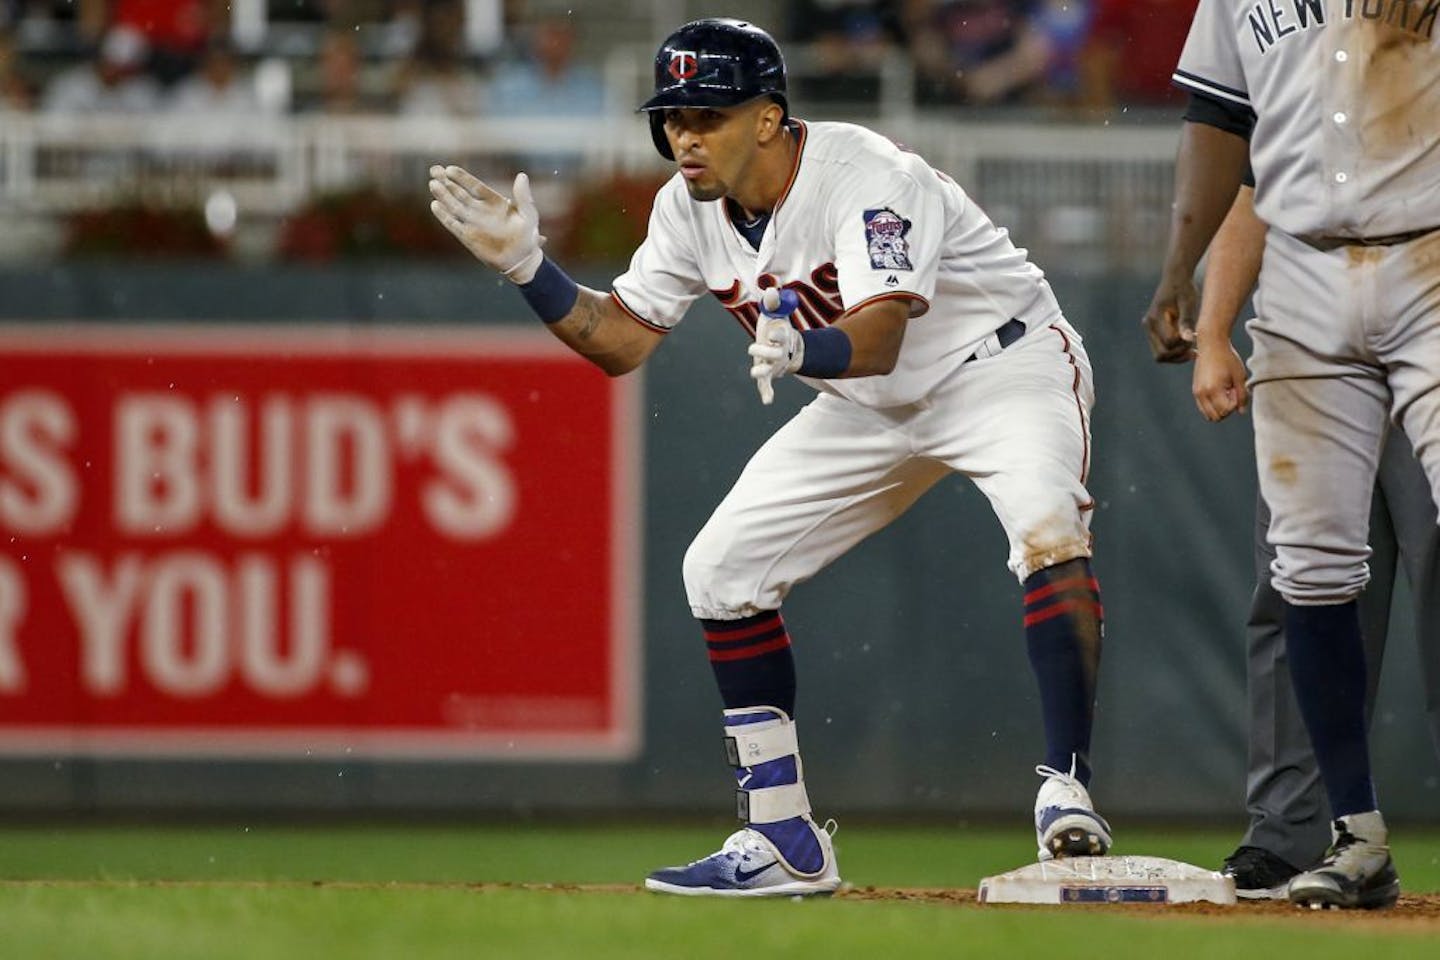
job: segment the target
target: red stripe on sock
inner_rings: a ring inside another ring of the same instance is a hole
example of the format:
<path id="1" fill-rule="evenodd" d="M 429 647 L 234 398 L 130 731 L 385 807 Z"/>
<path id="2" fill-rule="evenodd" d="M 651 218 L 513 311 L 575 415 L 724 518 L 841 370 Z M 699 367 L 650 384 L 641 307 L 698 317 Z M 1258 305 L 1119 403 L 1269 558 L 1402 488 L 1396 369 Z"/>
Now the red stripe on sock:
<path id="1" fill-rule="evenodd" d="M 710 662 L 722 662 L 746 659 L 763 655 L 789 646 L 791 641 L 788 634 L 765 642 L 742 648 L 717 650 L 712 648 L 708 650 Z"/>
<path id="2" fill-rule="evenodd" d="M 716 643 L 730 643 L 750 638 L 775 629 L 778 626 L 783 626 L 781 618 L 777 615 L 747 628 L 731 631 L 718 631 L 704 630 L 703 634 L 707 642 Z"/>
<path id="3" fill-rule="evenodd" d="M 1026 614 L 1024 618 L 1024 626 L 1028 627 L 1034 624 L 1043 622 L 1060 615 L 1082 609 L 1087 609 L 1095 614 L 1097 618 L 1103 620 L 1103 606 L 1094 600 L 1086 599 L 1075 599 L 1054 604 L 1036 612 Z"/>
<path id="4" fill-rule="evenodd" d="M 1098 580 L 1094 577 L 1079 576 L 1049 584 L 1027 593 L 1024 598 L 1024 602 L 1027 606 L 1037 601 L 1061 591 L 1083 587 L 1087 587 L 1092 591 L 1098 593 L 1099 589 Z"/>

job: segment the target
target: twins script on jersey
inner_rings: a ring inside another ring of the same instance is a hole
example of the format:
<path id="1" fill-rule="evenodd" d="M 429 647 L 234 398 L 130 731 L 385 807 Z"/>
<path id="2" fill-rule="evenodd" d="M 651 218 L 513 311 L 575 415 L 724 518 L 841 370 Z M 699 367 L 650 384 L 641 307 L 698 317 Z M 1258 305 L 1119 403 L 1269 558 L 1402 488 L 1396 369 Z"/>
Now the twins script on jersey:
<path id="1" fill-rule="evenodd" d="M 692 302 L 709 291 L 752 336 L 763 288 L 775 285 L 795 290 L 802 305 L 791 321 L 806 329 L 829 325 L 847 310 L 878 299 L 903 298 L 911 301 L 911 319 L 895 371 L 883 376 L 808 382 L 814 387 L 877 409 L 916 402 L 949 376 L 1010 318 L 1020 318 L 1032 332 L 1061 315 L 1044 276 L 951 178 L 929 167 L 922 158 L 863 128 L 841 123 L 792 121 L 798 144 L 796 164 L 757 249 L 732 224 L 723 202 L 693 201 L 678 174 L 657 193 L 646 239 L 612 289 L 616 301 L 639 322 L 663 332 L 675 328 Z"/>

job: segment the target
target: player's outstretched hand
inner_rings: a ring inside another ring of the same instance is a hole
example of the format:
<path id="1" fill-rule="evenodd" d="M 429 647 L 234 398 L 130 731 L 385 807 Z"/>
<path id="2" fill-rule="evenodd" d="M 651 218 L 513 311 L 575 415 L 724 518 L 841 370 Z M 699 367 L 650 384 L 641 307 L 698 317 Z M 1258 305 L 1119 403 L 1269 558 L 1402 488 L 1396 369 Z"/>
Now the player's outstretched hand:
<path id="1" fill-rule="evenodd" d="M 436 165 L 430 168 L 429 190 L 432 195 L 431 212 L 477 258 L 517 283 L 527 283 L 533 278 L 543 259 L 538 211 L 533 201 L 527 174 L 519 172 L 513 184 L 513 199 L 505 197 L 461 167 Z"/>
<path id="2" fill-rule="evenodd" d="M 1205 348 L 1197 353 L 1192 379 L 1192 392 L 1199 410 L 1208 421 L 1218 422 L 1237 410 L 1242 413 L 1247 409 L 1249 398 L 1246 382 L 1246 371 L 1242 358 L 1229 342 L 1217 343 L 1212 347 L 1207 339 Z"/>
<path id="3" fill-rule="evenodd" d="M 1142 321 L 1154 360 L 1165 363 L 1182 363 L 1194 358 L 1195 325 L 1199 296 L 1192 278 L 1163 279 Z"/>
<path id="4" fill-rule="evenodd" d="M 770 287 L 762 295 L 762 312 L 757 321 L 755 342 L 747 349 L 752 359 L 751 376 L 755 381 L 762 401 L 766 406 L 773 402 L 774 394 L 773 381 L 787 373 L 797 371 L 803 362 L 804 342 L 800 332 L 791 325 L 789 317 L 798 307 L 798 296 L 792 291 Z"/>

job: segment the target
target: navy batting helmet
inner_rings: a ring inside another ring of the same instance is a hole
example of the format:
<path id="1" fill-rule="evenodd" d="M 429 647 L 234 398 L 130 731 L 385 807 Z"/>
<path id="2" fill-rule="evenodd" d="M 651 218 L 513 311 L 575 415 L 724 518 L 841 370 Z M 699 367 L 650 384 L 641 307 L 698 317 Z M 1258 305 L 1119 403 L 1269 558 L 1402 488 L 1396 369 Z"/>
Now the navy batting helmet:
<path id="1" fill-rule="evenodd" d="M 639 109 L 649 114 L 652 137 L 659 152 L 667 159 L 675 159 L 663 130 L 663 111 L 668 108 L 733 106 L 761 96 L 770 96 L 788 111 L 785 65 L 779 47 L 768 33 L 750 23 L 729 18 L 708 18 L 687 23 L 669 36 L 658 49 L 654 62 L 655 92 Z"/>

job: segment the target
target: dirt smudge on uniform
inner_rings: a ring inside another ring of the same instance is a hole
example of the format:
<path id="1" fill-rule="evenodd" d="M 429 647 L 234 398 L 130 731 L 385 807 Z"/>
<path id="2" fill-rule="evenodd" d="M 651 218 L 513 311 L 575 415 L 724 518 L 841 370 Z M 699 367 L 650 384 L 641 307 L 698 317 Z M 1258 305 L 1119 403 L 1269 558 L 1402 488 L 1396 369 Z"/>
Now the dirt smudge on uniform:
<path id="1" fill-rule="evenodd" d="M 1357 267 L 1368 264 L 1378 263 L 1385 253 L 1385 248 L 1377 246 L 1366 246 L 1358 243 L 1345 246 L 1349 267 Z"/>
<path id="2" fill-rule="evenodd" d="M 1021 534 L 1022 563 L 1025 570 L 1033 572 L 1045 569 L 1067 561 L 1091 555 L 1090 540 L 1075 512 L 1062 512 L 1048 517 L 1029 532 Z"/>
<path id="3" fill-rule="evenodd" d="M 1276 481 L 1287 486 L 1292 486 L 1296 484 L 1299 478 L 1299 472 L 1297 463 L 1293 458 L 1283 455 L 1278 455 L 1270 462 L 1270 472 Z"/>
<path id="4" fill-rule="evenodd" d="M 1414 296 L 1412 308 L 1428 312 L 1428 318 L 1420 321 L 1429 331 L 1412 342 L 1413 360 L 1421 370 L 1440 371 L 1440 225 L 1435 230 L 1404 245 L 1405 268 L 1412 278 L 1410 283 Z"/>
<path id="5" fill-rule="evenodd" d="M 1425 235 L 1416 239 L 1405 245 L 1405 255 L 1423 278 L 1428 278 L 1432 284 L 1440 280 L 1440 224 L 1436 224 L 1436 229 Z"/>
<path id="6" fill-rule="evenodd" d="M 1361 146 L 1368 162 L 1406 156 L 1433 139 L 1435 118 L 1440 115 L 1440 87 L 1437 83 L 1436 55 L 1428 38 L 1390 22 L 1366 19 L 1346 22 L 1344 27 L 1350 34 L 1348 41 L 1359 58 L 1360 69 L 1352 75 L 1359 88 L 1352 93 Z"/>

